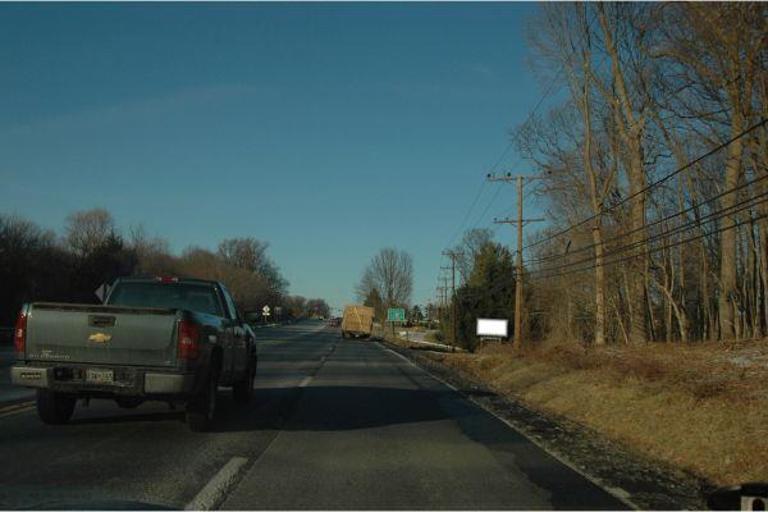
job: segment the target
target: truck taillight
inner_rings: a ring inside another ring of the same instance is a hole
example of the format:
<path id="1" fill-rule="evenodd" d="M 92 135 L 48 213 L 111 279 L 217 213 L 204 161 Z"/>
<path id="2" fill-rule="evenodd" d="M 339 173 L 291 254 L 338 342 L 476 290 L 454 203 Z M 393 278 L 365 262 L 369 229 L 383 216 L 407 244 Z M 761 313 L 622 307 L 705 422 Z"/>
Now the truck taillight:
<path id="1" fill-rule="evenodd" d="M 188 319 L 182 319 L 178 325 L 178 345 L 179 357 L 183 360 L 196 360 L 199 355 L 199 342 L 200 330 L 199 325 Z"/>
<path id="2" fill-rule="evenodd" d="M 27 324 L 27 316 L 26 311 L 22 310 L 19 314 L 14 329 L 14 345 L 16 353 L 24 353 L 25 351 Z"/>

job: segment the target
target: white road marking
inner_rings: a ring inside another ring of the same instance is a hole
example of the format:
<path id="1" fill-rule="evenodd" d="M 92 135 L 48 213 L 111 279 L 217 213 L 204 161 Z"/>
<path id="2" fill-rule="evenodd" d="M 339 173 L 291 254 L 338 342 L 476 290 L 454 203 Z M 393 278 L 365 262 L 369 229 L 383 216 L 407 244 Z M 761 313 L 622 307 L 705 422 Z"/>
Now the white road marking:
<path id="1" fill-rule="evenodd" d="M 435 380 L 455 391 L 459 392 L 459 389 L 450 383 L 438 377 L 421 367 L 416 364 L 411 360 L 398 352 L 388 348 L 377 342 L 377 344 L 385 350 L 389 352 L 403 360 L 415 368 L 425 373 Z"/>
<path id="2" fill-rule="evenodd" d="M 300 382 L 299 387 L 302 388 L 306 387 L 312 380 L 313 377 L 311 376 L 307 376 Z"/>
<path id="3" fill-rule="evenodd" d="M 240 472 L 244 469 L 249 459 L 242 457 L 233 457 L 224 465 L 193 499 L 183 508 L 186 510 L 212 510 L 222 503 L 227 493 L 234 484 Z"/>
<path id="4" fill-rule="evenodd" d="M 377 342 L 379 346 L 406 361 L 411 365 L 425 373 L 435 380 L 447 386 L 451 389 L 460 393 L 463 397 L 493 416 L 507 425 L 508 427 L 517 432 L 543 451 L 567 467 L 571 469 L 598 487 L 604 490 L 632 510 L 641 510 L 641 507 L 631 501 L 631 496 L 627 491 L 622 488 L 609 486 L 599 479 L 588 474 L 564 457 L 550 449 L 540 442 L 488 407 L 471 396 L 465 395 L 459 391 L 456 387 L 422 367 L 418 365 L 408 358 L 398 352 L 388 348 Z"/>
<path id="5" fill-rule="evenodd" d="M 0 418 L 6 417 L 24 412 L 31 411 L 36 403 L 31 401 L 27 402 L 19 403 L 0 408 Z"/>

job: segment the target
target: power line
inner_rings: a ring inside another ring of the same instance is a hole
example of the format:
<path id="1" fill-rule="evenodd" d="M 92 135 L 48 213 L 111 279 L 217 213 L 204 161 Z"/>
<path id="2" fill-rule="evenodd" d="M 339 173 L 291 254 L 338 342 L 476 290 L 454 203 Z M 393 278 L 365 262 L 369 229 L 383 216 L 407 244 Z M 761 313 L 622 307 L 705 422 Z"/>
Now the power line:
<path id="1" fill-rule="evenodd" d="M 600 243 L 595 243 L 570 251 L 566 256 L 569 256 L 595 248 L 599 245 L 605 245 L 609 243 L 626 237 L 639 231 L 646 230 L 654 226 L 690 212 L 725 196 L 736 192 L 768 178 L 768 174 L 746 182 L 738 186 L 722 192 L 703 201 L 675 213 L 656 220 L 650 223 L 604 240 Z M 528 259 L 528 263 L 536 263 L 564 258 L 566 255 L 560 254 Z"/>
<path id="2" fill-rule="evenodd" d="M 453 235 L 445 245 L 450 246 L 454 241 L 468 221 L 487 183 L 483 180 L 477 193 L 469 208 L 466 212 L 462 221 Z M 513 141 L 509 141 L 500 155 L 495 161 L 493 165 L 489 168 L 489 172 L 494 172 L 507 155 L 513 146 Z"/>
<path id="3" fill-rule="evenodd" d="M 483 220 L 499 195 L 501 191 L 501 187 L 497 187 L 496 191 L 487 205 L 471 229 L 475 229 Z"/>
<path id="4" fill-rule="evenodd" d="M 716 211 L 701 219 L 695 219 L 685 224 L 678 226 L 667 232 L 662 232 L 614 249 L 602 257 L 606 258 L 645 245 L 653 243 L 659 240 L 685 231 L 693 225 L 701 223 L 706 224 L 710 223 L 751 208 L 763 203 L 768 202 L 768 191 L 753 197 L 727 208 Z M 592 261 L 594 257 L 589 257 L 577 261 L 554 267 L 536 270 L 531 272 L 532 274 L 545 273 L 564 268 L 572 267 L 584 263 Z M 640 253 L 632 257 L 637 257 L 643 255 Z M 709 233 L 704 235 L 706 236 L 713 233 Z"/>
<path id="5" fill-rule="evenodd" d="M 526 274 L 535 279 L 547 279 L 582 272 L 604 266 L 608 266 L 638 258 L 645 254 L 641 252 L 616 259 L 611 257 L 624 252 L 637 243 L 633 243 L 610 251 L 605 255 L 602 264 L 593 264 L 582 268 L 572 269 L 557 273 L 544 275 L 535 275 L 547 272 L 591 261 L 595 258 L 590 258 L 566 265 L 545 269 L 532 271 Z M 726 216 L 732 215 L 759 205 L 768 202 L 768 192 L 765 193 L 733 206 L 719 210 L 710 214 L 706 220 L 696 221 L 708 224 Z M 767 214 L 752 218 L 748 221 L 738 222 L 731 226 L 727 226 L 713 231 L 709 231 L 687 239 L 669 244 L 665 244 L 658 248 L 647 250 L 648 255 L 664 249 L 673 247 L 719 233 L 768 216 Z M 501 281 L 494 286 L 467 295 L 471 297 L 495 292 L 515 281 Z M 666 238 L 681 231 L 682 230 L 663 232 L 649 237 L 642 241 L 641 245 L 649 245 L 661 239 Z M 764 196 L 765 198 L 756 200 Z"/>
<path id="6" fill-rule="evenodd" d="M 614 210 L 620 206 L 654 188 L 716 153 L 727 147 L 735 141 L 768 123 L 768 118 L 763 118 L 761 121 L 743 131 L 729 140 L 721 144 L 672 172 L 655 181 L 638 191 L 605 209 L 582 220 L 577 223 L 544 238 L 530 243 L 523 249 L 528 249 L 535 246 L 552 240 L 560 236 L 586 224 L 596 219 L 604 214 Z"/>
<path id="7" fill-rule="evenodd" d="M 484 190 L 486 185 L 486 181 L 483 181 L 475 197 L 465 215 L 461 223 L 449 240 L 445 245 L 450 246 L 454 241 L 461 231 L 465 225 L 476 205 Z"/>
<path id="8" fill-rule="evenodd" d="M 740 226 L 754 222 L 762 219 L 768 217 L 768 213 L 753 217 L 748 220 L 737 222 L 732 225 L 722 227 L 716 230 L 701 234 L 682 240 L 670 244 L 666 244 L 660 247 L 650 249 L 643 253 L 636 254 L 605 262 L 599 265 L 595 264 L 590 266 L 561 273 L 544 276 L 539 276 L 538 279 L 557 277 L 593 269 L 598 267 L 613 265 L 634 259 L 640 256 L 649 255 L 667 249 L 686 244 L 703 238 L 721 233 L 730 229 L 734 229 Z M 749 206 L 753 206 L 767 202 L 768 200 L 763 200 Z"/>

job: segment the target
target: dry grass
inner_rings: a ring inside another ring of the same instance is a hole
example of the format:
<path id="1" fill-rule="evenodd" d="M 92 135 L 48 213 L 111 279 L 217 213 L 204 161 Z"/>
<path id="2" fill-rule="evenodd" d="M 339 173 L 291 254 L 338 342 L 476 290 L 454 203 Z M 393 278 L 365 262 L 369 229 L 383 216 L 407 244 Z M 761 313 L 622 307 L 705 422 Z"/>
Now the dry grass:
<path id="1" fill-rule="evenodd" d="M 640 347 L 612 347 L 588 351 L 573 345 L 557 345 L 515 354 L 506 346 L 493 345 L 484 347 L 475 354 L 446 354 L 435 356 L 448 365 L 484 382 L 496 391 L 521 400 L 530 406 L 574 420 L 648 455 L 694 472 L 719 485 L 768 479 L 768 372 L 768 342 L 752 342 L 740 344 L 704 344 L 684 346 L 671 344 L 652 344 Z"/>

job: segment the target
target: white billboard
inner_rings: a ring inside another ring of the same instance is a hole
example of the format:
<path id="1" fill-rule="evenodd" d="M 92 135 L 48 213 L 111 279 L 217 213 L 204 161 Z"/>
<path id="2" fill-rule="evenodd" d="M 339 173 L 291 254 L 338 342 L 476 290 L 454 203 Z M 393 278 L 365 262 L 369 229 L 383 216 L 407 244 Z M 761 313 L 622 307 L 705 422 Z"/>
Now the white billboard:
<path id="1" fill-rule="evenodd" d="M 476 334 L 479 336 L 487 336 L 500 337 L 504 338 L 508 337 L 508 320 L 504 319 L 489 319 L 477 318 L 477 325 Z"/>

